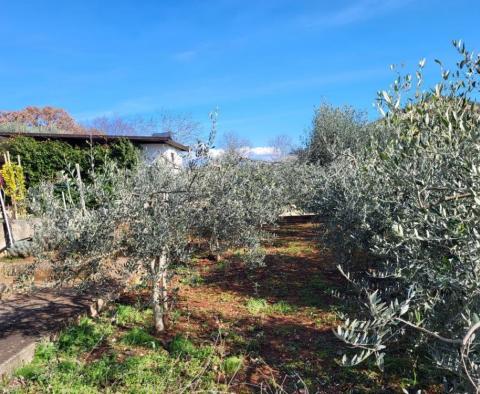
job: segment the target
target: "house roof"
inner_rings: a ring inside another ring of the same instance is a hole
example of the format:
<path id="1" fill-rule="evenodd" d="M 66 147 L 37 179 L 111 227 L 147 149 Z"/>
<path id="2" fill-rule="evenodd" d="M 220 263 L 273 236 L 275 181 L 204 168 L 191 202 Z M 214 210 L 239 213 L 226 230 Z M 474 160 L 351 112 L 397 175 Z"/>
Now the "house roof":
<path id="1" fill-rule="evenodd" d="M 4 132 L 0 132 L 0 138 L 7 138 L 19 136 L 24 136 L 33 138 L 37 140 L 58 140 L 73 143 L 85 143 L 89 141 L 104 143 L 112 142 L 121 139 L 126 139 L 130 141 L 134 144 L 166 144 L 182 151 L 188 151 L 189 147 L 173 140 L 171 137 L 170 133 L 156 133 L 150 136 L 134 135 L 116 135 L 94 134 L 79 134 L 57 133 L 34 133 Z"/>

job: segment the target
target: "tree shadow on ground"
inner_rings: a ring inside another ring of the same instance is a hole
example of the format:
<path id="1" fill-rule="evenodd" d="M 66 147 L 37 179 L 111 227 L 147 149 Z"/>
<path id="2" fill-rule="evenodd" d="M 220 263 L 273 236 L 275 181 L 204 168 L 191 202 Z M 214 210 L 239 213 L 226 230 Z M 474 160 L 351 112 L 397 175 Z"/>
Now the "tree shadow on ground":
<path id="1" fill-rule="evenodd" d="M 238 258 L 229 258 L 223 266 L 218 268 L 213 264 L 203 275 L 204 282 L 210 286 L 218 287 L 219 291 L 228 291 L 252 297 L 264 298 L 271 302 L 285 301 L 299 307 L 326 307 L 335 303 L 331 293 L 346 287 L 346 282 L 339 272 L 333 257 L 327 249 L 320 249 L 319 232 L 319 225 L 308 221 L 311 218 L 296 218 L 296 220 L 284 221 L 275 231 L 275 237 L 266 246 L 267 254 L 265 258 L 263 267 L 249 268 Z"/>
<path id="2" fill-rule="evenodd" d="M 93 286 L 83 291 L 73 287 L 37 289 L 32 289 L 29 293 L 12 295 L 7 299 L 0 302 L 0 340 L 15 335 L 37 338 L 45 336 L 52 336 L 80 315 L 95 312 L 92 308 L 96 308 L 96 301 L 99 297 L 103 299 L 110 297 L 121 286 L 115 281 L 106 281 L 97 286 Z"/>
<path id="3" fill-rule="evenodd" d="M 34 337 L 48 334 L 64 326 L 71 318 L 88 311 L 92 299 L 85 295 L 79 295 L 72 292 L 64 291 L 60 292 L 51 290 L 45 290 L 26 296 L 17 296 L 5 301 L 0 304 L 0 339 L 15 334 L 20 334 L 27 337 L 31 336 Z"/>
<path id="4" fill-rule="evenodd" d="M 317 228 L 309 222 L 283 223 L 277 230 L 277 237 L 268 243 L 264 267 L 248 270 L 242 262 L 241 257 L 233 255 L 219 264 L 207 259 L 198 259 L 195 264 L 202 281 L 186 284 L 182 282 L 175 307 L 171 310 L 168 331 L 161 335 L 163 343 L 176 335 L 183 335 L 200 344 L 216 344 L 220 336 L 225 355 L 244 355 L 247 360 L 245 368 L 232 383 L 238 385 L 238 392 L 259 391 L 261 384 L 265 392 L 282 392 L 275 389 L 273 381 L 283 385 L 284 392 L 300 392 L 299 378 L 305 382 L 310 392 L 333 393 L 358 392 L 398 392 L 399 376 L 411 373 L 409 362 L 394 360 L 398 372 L 385 375 L 372 365 L 368 363 L 356 368 L 342 368 L 335 362 L 348 349 L 335 336 L 332 330 L 338 322 L 336 312 L 345 310 L 346 304 L 331 295 L 332 291 L 344 291 L 348 284 L 336 268 L 336 263 L 328 251 L 318 249 Z M 266 309 L 255 311 L 248 307 L 251 300 L 263 301 Z M 282 307 L 277 309 L 268 309 L 278 304 Z"/>
<path id="5" fill-rule="evenodd" d="M 222 337 L 221 346 L 228 355 L 245 355 L 247 359 L 246 368 L 232 383 L 240 388 L 254 388 L 254 392 L 261 387 L 271 389 L 263 392 L 281 392 L 274 389 L 276 384 L 280 384 L 285 392 L 300 392 L 304 383 L 311 392 L 334 393 L 348 392 L 355 387 L 366 387 L 375 388 L 382 393 L 383 379 L 378 380 L 378 375 L 372 375 L 367 366 L 347 369 L 339 367 L 336 361 L 345 350 L 344 344 L 337 340 L 329 326 L 321 327 L 293 316 L 252 315 L 240 317 L 224 314 L 220 310 L 216 313 L 211 310 L 202 310 L 192 308 L 187 311 L 182 310 L 184 316 L 170 327 L 171 331 L 169 335 L 184 335 L 199 343 L 211 344 L 218 337 Z M 186 305 L 178 305 L 181 310 Z"/>

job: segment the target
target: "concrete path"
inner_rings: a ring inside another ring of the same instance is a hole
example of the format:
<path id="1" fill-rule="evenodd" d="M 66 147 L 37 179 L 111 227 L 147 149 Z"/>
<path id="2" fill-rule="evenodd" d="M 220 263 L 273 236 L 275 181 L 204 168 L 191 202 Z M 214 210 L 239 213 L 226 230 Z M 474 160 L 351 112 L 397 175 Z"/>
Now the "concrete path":
<path id="1" fill-rule="evenodd" d="M 10 374 L 23 363 L 30 361 L 34 355 L 35 344 L 43 339 L 52 337 L 61 329 L 78 316 L 86 313 L 95 314 L 104 301 L 98 301 L 99 296 L 82 295 L 70 289 L 48 289 L 46 290 L 39 290 L 31 294 L 13 295 L 7 299 L 0 302 L 0 376 Z"/>

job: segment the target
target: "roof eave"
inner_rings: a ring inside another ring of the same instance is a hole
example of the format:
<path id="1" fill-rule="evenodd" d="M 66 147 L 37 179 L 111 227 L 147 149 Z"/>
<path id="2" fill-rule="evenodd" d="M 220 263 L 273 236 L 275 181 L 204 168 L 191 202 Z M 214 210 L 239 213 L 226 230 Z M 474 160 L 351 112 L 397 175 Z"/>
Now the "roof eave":
<path id="1" fill-rule="evenodd" d="M 0 137 L 4 137 L 8 138 L 18 136 L 22 136 L 36 138 L 45 140 L 49 139 L 66 140 L 94 140 L 107 142 L 124 138 L 134 143 L 147 144 L 159 143 L 168 145 L 182 151 L 188 152 L 190 149 L 189 147 L 173 140 L 170 136 L 132 136 L 93 134 L 71 134 L 63 133 L 65 134 L 51 133 L 27 133 L 5 132 L 0 132 Z"/>

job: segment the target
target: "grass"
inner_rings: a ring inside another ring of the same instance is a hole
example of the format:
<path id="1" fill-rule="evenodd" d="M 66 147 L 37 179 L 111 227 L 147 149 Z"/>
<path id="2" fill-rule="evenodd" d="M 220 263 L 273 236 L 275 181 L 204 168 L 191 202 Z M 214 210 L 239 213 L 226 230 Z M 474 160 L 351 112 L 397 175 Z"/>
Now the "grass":
<path id="1" fill-rule="evenodd" d="M 124 326 L 141 324 L 152 323 L 153 319 L 153 314 L 151 309 L 142 309 L 138 308 L 128 305 L 119 305 L 116 311 L 116 323 Z"/>
<path id="2" fill-rule="evenodd" d="M 12 256 L 7 254 L 0 256 L 0 263 L 8 263 L 23 262 L 27 262 L 31 260 L 24 257 L 14 256 Z"/>
<path id="3" fill-rule="evenodd" d="M 175 336 L 167 348 L 163 348 L 155 337 L 146 331 L 144 314 L 141 310 L 121 305 L 116 310 L 129 322 L 136 321 L 139 326 L 126 331 L 120 326 L 113 323 L 109 315 L 104 315 L 96 320 L 82 318 L 78 323 L 63 331 L 56 342 L 46 342 L 38 345 L 33 361 L 17 370 L 14 376 L 23 383 L 19 386 L 0 387 L 10 393 L 38 393 L 42 392 L 63 393 L 97 393 L 101 392 L 122 393 L 155 393 L 168 392 L 174 387 L 178 389 L 185 388 L 188 393 L 194 391 L 211 392 L 223 392 L 228 391 L 226 384 L 219 382 L 218 375 L 223 371 L 229 375 L 239 371 L 243 366 L 243 357 L 229 357 L 224 360 L 217 353 L 217 349 L 210 345 L 197 345 L 185 337 Z M 187 387 L 194 387 L 192 391 Z"/>
<path id="4" fill-rule="evenodd" d="M 229 261 L 227 260 L 221 260 L 217 262 L 216 267 L 217 270 L 224 270 L 224 271 L 229 269 L 231 265 Z"/>
<path id="5" fill-rule="evenodd" d="M 247 249 L 243 248 L 236 248 L 229 251 L 229 252 L 233 258 L 239 260 L 243 261 L 247 259 L 249 254 L 249 252 Z M 265 248 L 261 248 L 257 251 L 262 254 L 266 251 Z"/>
<path id="6" fill-rule="evenodd" d="M 169 346 L 169 350 L 172 354 L 181 356 L 188 355 L 192 355 L 196 352 L 196 348 L 192 342 L 186 338 L 180 335 L 178 335 L 174 337 Z"/>
<path id="7" fill-rule="evenodd" d="M 240 371 L 244 363 L 244 358 L 241 356 L 230 356 L 225 359 L 222 364 L 222 368 L 226 375 L 230 377 L 233 376 Z"/>
<path id="8" fill-rule="evenodd" d="M 137 346 L 148 347 L 153 349 L 158 348 L 159 344 L 155 337 L 154 337 L 141 328 L 136 327 L 133 328 L 124 335 L 122 339 L 122 342 L 127 345 Z"/>
<path id="9" fill-rule="evenodd" d="M 112 333 L 113 329 L 110 324 L 102 323 L 96 323 L 91 319 L 87 317 L 83 317 L 78 324 L 71 327 L 60 334 L 58 341 L 58 349 L 69 354 L 75 354 L 79 352 L 86 352 L 90 351 L 101 343 L 106 337 Z"/>
<path id="10" fill-rule="evenodd" d="M 287 242 L 289 243 L 284 243 L 280 245 L 276 248 L 277 253 L 294 256 L 305 254 L 310 254 L 316 250 L 311 244 L 303 242 Z"/>
<path id="11" fill-rule="evenodd" d="M 282 314 L 287 314 L 295 312 L 296 308 L 284 301 L 280 301 L 272 304 L 268 303 L 265 299 L 257 298 L 249 298 L 246 303 L 246 307 L 248 311 L 252 314 L 256 315 L 263 314 L 273 314 L 277 313 Z"/>
<path id="12" fill-rule="evenodd" d="M 181 271 L 181 277 L 180 282 L 185 285 L 188 285 L 193 287 L 202 285 L 204 283 L 204 279 L 203 278 L 198 271 L 189 267 L 185 268 Z"/>

